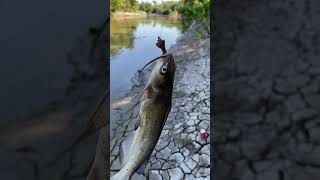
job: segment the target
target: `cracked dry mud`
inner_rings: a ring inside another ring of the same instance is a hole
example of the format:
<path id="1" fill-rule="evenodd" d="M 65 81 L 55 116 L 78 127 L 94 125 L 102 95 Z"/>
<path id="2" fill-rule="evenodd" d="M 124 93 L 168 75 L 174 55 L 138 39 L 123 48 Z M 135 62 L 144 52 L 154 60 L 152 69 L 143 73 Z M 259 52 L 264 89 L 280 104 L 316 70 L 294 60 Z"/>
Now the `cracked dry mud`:
<path id="1" fill-rule="evenodd" d="M 176 63 L 176 71 L 174 89 L 172 103 L 172 108 L 158 142 L 143 172 L 135 174 L 132 179 L 150 179 L 154 180 L 161 179 L 165 180 L 198 179 L 210 179 L 210 120 L 210 86 L 210 74 L 209 69 L 210 65 L 209 48 L 209 39 L 201 40 L 198 42 L 187 41 L 185 37 L 169 50 L 174 56 Z M 136 86 L 130 94 L 128 98 L 133 100 L 128 107 L 130 108 L 120 109 L 115 108 L 112 112 L 116 122 L 112 129 L 110 139 L 111 143 L 110 150 L 111 154 L 110 158 L 111 170 L 111 175 L 115 174 L 120 169 L 119 158 L 119 145 L 133 130 L 135 121 L 140 105 L 136 100 L 146 82 L 152 67 L 149 67 L 148 72 L 144 74 L 144 82 L 142 86 Z M 201 140 L 199 136 L 200 129 L 206 129 L 208 135 L 206 140 Z"/>
<path id="2" fill-rule="evenodd" d="M 316 0 L 294 1 L 287 0 L 281 1 L 269 0 L 267 1 L 221 1 L 216 4 L 216 20 L 215 24 L 217 35 L 215 41 L 217 46 L 214 63 L 214 68 L 215 100 L 215 116 L 216 120 L 213 127 L 215 152 L 215 169 L 214 178 L 228 180 L 287 180 L 320 179 L 320 135 L 320 120 L 319 115 L 320 105 L 319 84 L 320 76 L 319 45 L 320 41 L 319 16 L 320 3 Z"/>

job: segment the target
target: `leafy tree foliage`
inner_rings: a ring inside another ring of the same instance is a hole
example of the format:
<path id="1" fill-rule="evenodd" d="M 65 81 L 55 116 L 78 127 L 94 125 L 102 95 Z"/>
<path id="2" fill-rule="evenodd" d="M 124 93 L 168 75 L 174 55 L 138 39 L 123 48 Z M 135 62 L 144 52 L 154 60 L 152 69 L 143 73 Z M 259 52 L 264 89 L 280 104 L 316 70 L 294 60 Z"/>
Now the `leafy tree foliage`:
<path id="1" fill-rule="evenodd" d="M 178 7 L 179 2 L 171 1 L 167 1 L 159 4 L 146 2 L 141 2 L 139 5 L 139 10 L 144 11 L 148 13 L 160 14 L 164 15 L 168 15 L 177 10 L 177 5 Z"/>
<path id="2" fill-rule="evenodd" d="M 139 5 L 137 1 L 138 0 L 110 0 L 110 10 L 112 14 L 113 12 L 117 11 L 134 12 L 138 11 L 139 7 Z"/>
<path id="3" fill-rule="evenodd" d="M 111 13 L 117 11 L 134 12 L 139 11 L 143 11 L 149 14 L 153 14 L 168 15 L 173 13 L 180 14 L 182 18 L 182 21 L 184 29 L 187 29 L 193 21 L 197 21 L 201 23 L 208 24 L 207 22 L 209 17 L 210 9 L 210 0 L 191 0 L 171 1 L 167 1 L 157 4 L 155 1 L 151 3 L 149 2 L 144 2 L 138 3 L 137 0 L 110 0 L 110 5 Z"/>
<path id="4" fill-rule="evenodd" d="M 180 2 L 178 6 L 178 11 L 181 15 L 183 19 L 184 23 L 189 24 L 193 21 L 195 20 L 201 22 L 206 22 L 208 17 L 209 17 L 210 11 L 210 0 L 184 0 Z"/>

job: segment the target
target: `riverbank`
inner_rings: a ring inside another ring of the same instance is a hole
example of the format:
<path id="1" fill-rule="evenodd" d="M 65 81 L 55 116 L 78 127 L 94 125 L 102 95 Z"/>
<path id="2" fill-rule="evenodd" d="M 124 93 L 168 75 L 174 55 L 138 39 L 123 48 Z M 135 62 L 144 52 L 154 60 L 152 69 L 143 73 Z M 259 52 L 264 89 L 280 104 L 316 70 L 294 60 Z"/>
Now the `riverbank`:
<path id="1" fill-rule="evenodd" d="M 178 42 L 167 50 L 174 55 L 176 65 L 176 69 L 175 81 L 171 111 L 165 125 L 158 143 L 148 162 L 147 167 L 142 174 L 135 174 L 134 179 L 148 177 L 151 179 L 210 179 L 210 164 L 209 160 L 210 152 L 210 102 L 209 98 L 210 90 L 210 41 L 208 36 L 203 36 L 206 38 L 198 39 L 195 34 L 197 25 L 193 24 L 189 30 L 177 41 Z M 120 170 L 119 159 L 119 144 L 128 136 L 132 133 L 135 120 L 140 106 L 137 100 L 145 84 L 148 79 L 153 66 L 151 66 L 144 70 L 140 80 L 137 73 L 132 80 L 134 84 L 131 90 L 127 95 L 111 106 L 111 119 L 115 119 L 116 123 L 111 125 L 110 139 L 111 143 L 110 148 L 111 155 L 110 156 L 111 175 Z M 200 129 L 206 129 L 208 134 L 206 140 L 200 140 L 199 135 Z"/>
<path id="2" fill-rule="evenodd" d="M 155 16 L 162 16 L 172 18 L 181 19 L 181 15 L 177 12 L 172 12 L 174 13 L 166 14 L 162 14 L 148 13 L 147 16 L 152 16 L 150 17 Z"/>
<path id="3" fill-rule="evenodd" d="M 146 16 L 153 17 L 168 17 L 172 18 L 181 19 L 181 15 L 179 13 L 175 12 L 168 14 L 163 14 L 151 13 L 147 13 L 143 11 L 133 12 L 126 12 L 119 11 L 112 13 L 111 18 L 127 18 L 146 17 Z"/>
<path id="4" fill-rule="evenodd" d="M 130 12 L 116 11 L 118 12 L 113 12 L 111 16 L 111 18 L 114 17 L 118 17 L 116 18 L 123 17 L 142 17 L 147 16 L 147 13 L 143 11 L 134 12 Z"/>

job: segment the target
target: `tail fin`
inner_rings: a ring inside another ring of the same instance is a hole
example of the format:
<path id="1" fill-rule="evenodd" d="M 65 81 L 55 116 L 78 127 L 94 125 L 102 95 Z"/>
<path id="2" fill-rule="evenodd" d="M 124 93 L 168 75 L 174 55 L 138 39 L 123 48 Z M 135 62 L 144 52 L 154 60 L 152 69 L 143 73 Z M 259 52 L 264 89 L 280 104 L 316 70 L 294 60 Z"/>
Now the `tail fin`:
<path id="1" fill-rule="evenodd" d="M 133 132 L 129 134 L 125 140 L 120 143 L 119 152 L 120 150 L 119 158 L 120 160 L 121 170 L 113 176 L 112 175 L 111 180 L 129 180 L 130 178 L 131 172 L 124 168 L 125 164 L 128 162 L 130 155 L 130 148 L 132 144 L 135 135 L 135 131 L 133 131 Z"/>

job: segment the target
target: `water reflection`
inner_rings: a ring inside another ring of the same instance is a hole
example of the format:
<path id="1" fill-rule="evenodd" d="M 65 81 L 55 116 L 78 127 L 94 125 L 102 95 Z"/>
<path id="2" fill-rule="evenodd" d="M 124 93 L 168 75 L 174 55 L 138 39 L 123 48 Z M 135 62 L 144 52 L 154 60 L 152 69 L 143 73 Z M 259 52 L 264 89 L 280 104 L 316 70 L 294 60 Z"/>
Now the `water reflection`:
<path id="1" fill-rule="evenodd" d="M 134 75 L 142 66 L 155 57 L 159 56 L 161 52 L 155 45 L 158 35 L 165 39 L 167 48 L 174 44 L 179 36 L 181 35 L 182 29 L 181 21 L 177 18 L 153 16 L 149 17 L 135 17 L 115 18 L 111 18 L 110 30 L 110 49 L 111 53 L 110 74 L 110 89 L 111 101 L 118 99 L 128 93 L 131 88 L 131 80 Z"/>
<path id="2" fill-rule="evenodd" d="M 140 37 L 136 37 L 134 33 L 136 33 L 135 32 L 139 26 L 150 25 L 155 28 L 158 25 L 160 25 L 160 29 L 158 29 L 158 33 L 161 33 L 161 28 L 165 27 L 168 28 L 178 28 L 180 32 L 181 30 L 182 32 L 182 25 L 177 17 L 169 17 L 153 16 L 150 16 L 146 17 L 123 17 L 111 18 L 110 35 L 110 42 L 111 60 L 113 60 L 115 56 L 119 54 L 125 49 L 130 49 L 134 48 L 134 39 L 145 38 L 145 36 Z"/>

